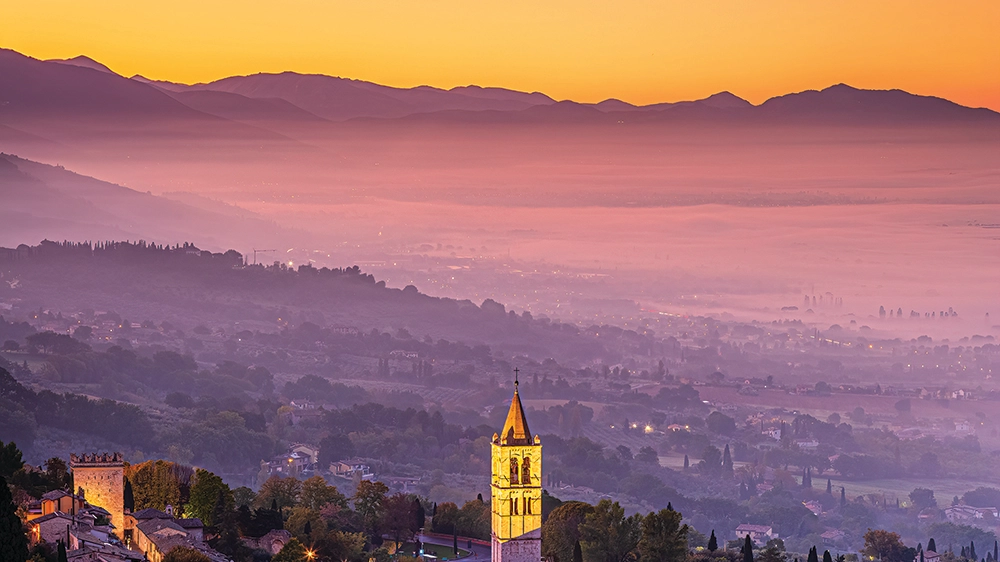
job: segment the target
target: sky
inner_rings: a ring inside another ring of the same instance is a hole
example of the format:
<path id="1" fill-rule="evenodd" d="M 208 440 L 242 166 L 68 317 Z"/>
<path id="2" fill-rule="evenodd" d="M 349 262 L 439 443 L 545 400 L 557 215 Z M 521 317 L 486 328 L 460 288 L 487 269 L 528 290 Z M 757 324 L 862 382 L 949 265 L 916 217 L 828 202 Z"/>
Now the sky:
<path id="1" fill-rule="evenodd" d="M 403 87 L 427 84 L 440 87 L 474 84 L 544 92 L 558 99 L 594 102 L 613 97 L 638 104 L 700 98 L 726 89 L 757 104 L 775 95 L 844 83 L 863 88 L 898 88 L 920 94 L 941 96 L 965 105 L 1000 110 L 1000 2 L 989 0 L 942 1 L 938 0 L 704 0 L 698 1 L 640 0 L 510 0 L 503 2 L 469 2 L 465 0 L 288 0 L 283 2 L 200 0 L 137 2 L 133 0 L 34 0 L 8 3 L 0 20 L 0 45 L 39 58 L 66 58 L 84 54 L 104 63 L 119 73 L 188 83 L 209 81 L 231 75 L 286 71 L 329 74 Z"/>

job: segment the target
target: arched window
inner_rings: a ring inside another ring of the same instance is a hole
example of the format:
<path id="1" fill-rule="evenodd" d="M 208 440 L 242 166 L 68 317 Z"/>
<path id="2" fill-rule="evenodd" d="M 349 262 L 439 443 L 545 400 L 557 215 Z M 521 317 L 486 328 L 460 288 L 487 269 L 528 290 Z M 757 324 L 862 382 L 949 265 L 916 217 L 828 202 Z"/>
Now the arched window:
<path id="1" fill-rule="evenodd" d="M 509 513 L 512 514 L 516 513 L 516 508 L 515 499 L 510 497 L 509 502 Z"/>
<path id="2" fill-rule="evenodd" d="M 518 503 L 516 500 L 516 498 L 512 498 L 511 501 L 512 501 L 513 509 L 513 515 L 518 515 Z"/>
<path id="3" fill-rule="evenodd" d="M 519 479 L 518 462 L 516 458 L 511 458 L 510 463 L 510 483 L 515 484 L 519 484 Z"/>
<path id="4" fill-rule="evenodd" d="M 525 457 L 522 462 L 521 469 L 521 483 L 527 485 L 531 483 L 530 464 L 530 457 Z"/>

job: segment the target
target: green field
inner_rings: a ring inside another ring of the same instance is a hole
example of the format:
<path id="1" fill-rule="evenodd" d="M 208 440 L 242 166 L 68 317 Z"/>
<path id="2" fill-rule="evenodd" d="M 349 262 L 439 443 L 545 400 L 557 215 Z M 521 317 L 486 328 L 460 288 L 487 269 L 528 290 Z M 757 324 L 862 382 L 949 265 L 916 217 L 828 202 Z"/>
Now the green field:
<path id="1" fill-rule="evenodd" d="M 915 488 L 927 488 L 933 490 L 939 505 L 943 507 L 950 505 L 954 496 L 962 496 L 965 492 L 981 486 L 988 487 L 1000 488 L 1000 483 L 994 482 L 968 481 L 944 478 L 928 479 L 915 478 L 856 481 L 843 480 L 831 478 L 835 493 L 839 495 L 839 488 L 843 485 L 848 498 L 874 493 L 880 493 L 898 497 L 901 502 L 908 502 L 909 493 Z M 821 476 L 813 475 L 814 487 L 819 488 L 825 487 L 825 479 Z"/>

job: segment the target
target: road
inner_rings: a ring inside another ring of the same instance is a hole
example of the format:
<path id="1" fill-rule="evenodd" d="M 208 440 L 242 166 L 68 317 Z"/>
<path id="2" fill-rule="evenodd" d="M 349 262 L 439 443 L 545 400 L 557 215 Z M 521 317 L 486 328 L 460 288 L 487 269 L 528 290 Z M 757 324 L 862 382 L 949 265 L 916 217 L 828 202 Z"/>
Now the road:
<path id="1" fill-rule="evenodd" d="M 464 539 L 460 537 L 458 545 L 460 549 L 470 550 L 474 553 L 470 557 L 466 557 L 465 560 L 491 560 L 491 548 L 487 545 L 483 545 L 473 542 L 471 550 L 469 547 L 468 539 Z M 420 533 L 417 537 L 421 542 L 449 547 L 453 546 L 453 541 L 450 537 L 446 538 L 438 536 L 430 536 Z"/>

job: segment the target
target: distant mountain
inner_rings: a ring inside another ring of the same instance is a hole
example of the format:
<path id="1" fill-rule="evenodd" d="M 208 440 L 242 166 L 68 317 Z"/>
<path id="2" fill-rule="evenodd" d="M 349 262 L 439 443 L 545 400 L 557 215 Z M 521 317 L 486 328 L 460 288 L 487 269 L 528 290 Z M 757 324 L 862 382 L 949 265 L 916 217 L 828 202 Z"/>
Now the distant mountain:
<path id="1" fill-rule="evenodd" d="M 0 230 L 0 246 L 47 238 L 63 240 L 143 239 L 174 243 L 188 240 L 193 232 L 207 235 L 206 242 L 217 248 L 227 248 L 235 244 L 286 237 L 287 233 L 272 223 L 237 207 L 220 205 L 211 210 L 156 196 L 67 171 L 61 167 L 47 165 L 0 153 L 0 223 L 6 226 Z"/>
<path id="2" fill-rule="evenodd" d="M 187 106 L 201 112 L 236 121 L 253 122 L 288 121 L 298 122 L 303 121 L 324 121 L 324 119 L 297 106 L 281 98 L 253 98 L 230 92 L 207 90 L 182 90 L 180 91 L 168 91 L 169 95 Z"/>
<path id="3" fill-rule="evenodd" d="M 82 55 L 68 59 L 50 59 L 46 61 L 55 63 L 88 68 L 111 74 L 115 74 L 110 68 L 84 55 Z"/>
<path id="4" fill-rule="evenodd" d="M 86 64 L 77 64 L 66 61 L 40 61 L 7 49 L 0 49 L 0 119 L 8 122 L 38 117 L 47 118 L 149 118 L 203 120 L 212 118 L 177 101 L 158 89 L 120 76 L 107 70 L 96 69 Z"/>
<path id="5" fill-rule="evenodd" d="M 863 90 L 843 84 L 838 84 L 819 91 L 812 90 L 775 97 L 768 100 L 754 110 L 757 118 L 769 120 L 853 124 L 871 124 L 885 122 L 904 124 L 986 121 L 996 123 L 1000 118 L 1000 114 L 985 108 L 969 108 L 939 97 L 915 95 L 901 90 Z"/>
<path id="6" fill-rule="evenodd" d="M 285 72 L 278 74 L 259 74 L 226 78 L 207 84 L 198 84 L 186 87 L 175 84 L 153 83 L 159 87 L 175 91 L 207 90 L 233 93 L 252 98 L 280 98 L 322 118 L 339 121 L 360 117 L 395 118 L 413 114 L 450 110 L 479 111 L 483 110 L 516 111 L 534 106 L 555 103 L 552 99 L 537 93 L 524 93 L 497 88 L 463 87 L 446 90 L 425 86 L 413 88 L 394 88 L 363 81 L 320 75 L 311 75 Z"/>

